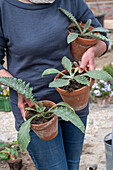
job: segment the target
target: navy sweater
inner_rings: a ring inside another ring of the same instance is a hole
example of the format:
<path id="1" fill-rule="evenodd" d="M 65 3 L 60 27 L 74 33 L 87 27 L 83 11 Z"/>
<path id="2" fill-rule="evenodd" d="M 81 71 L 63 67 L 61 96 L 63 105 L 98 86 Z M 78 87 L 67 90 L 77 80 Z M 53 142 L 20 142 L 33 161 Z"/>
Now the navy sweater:
<path id="1" fill-rule="evenodd" d="M 61 60 L 64 55 L 72 60 L 70 49 L 70 45 L 68 45 L 66 40 L 68 34 L 67 27 L 72 22 L 57 8 L 61 7 L 68 10 L 75 16 L 78 21 L 86 22 L 88 18 L 92 19 L 92 26 L 96 27 L 100 26 L 99 22 L 96 20 L 86 4 L 83 0 L 57 0 L 51 4 L 29 4 L 23 3 L 17 0 L 0 0 L 0 69 L 3 69 L 3 63 L 4 53 L 6 49 L 8 67 L 8 71 L 15 77 L 20 78 L 26 81 L 26 82 L 30 82 L 31 87 L 33 87 L 33 92 L 35 96 L 36 100 L 48 99 L 58 103 L 61 99 L 59 95 L 54 88 L 49 88 L 48 85 L 53 79 L 54 75 L 45 76 L 43 79 L 41 75 L 43 71 L 48 68 L 55 68 L 61 70 L 63 69 L 61 65 Z M 10 94 L 11 98 L 11 102 L 17 104 L 17 95 L 15 91 L 11 90 Z M 81 116 L 85 114 L 85 112 L 80 112 Z"/>

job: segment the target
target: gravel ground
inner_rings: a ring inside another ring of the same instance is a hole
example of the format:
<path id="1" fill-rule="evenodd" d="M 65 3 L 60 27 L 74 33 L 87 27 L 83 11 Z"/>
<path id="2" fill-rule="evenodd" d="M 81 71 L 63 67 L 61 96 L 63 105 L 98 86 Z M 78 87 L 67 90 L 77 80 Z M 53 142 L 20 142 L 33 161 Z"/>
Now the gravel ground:
<path id="1" fill-rule="evenodd" d="M 90 103 L 90 113 L 88 117 L 88 120 L 86 132 L 84 145 L 82 155 L 81 157 L 80 170 L 87 170 L 85 169 L 89 166 L 92 166 L 93 164 L 97 164 L 98 170 L 105 170 L 106 168 L 105 150 L 104 142 L 104 138 L 108 133 L 112 132 L 113 120 L 113 104 L 109 104 L 108 107 L 104 108 L 100 108 L 97 104 L 92 103 L 91 105 Z"/>
<path id="2" fill-rule="evenodd" d="M 104 136 L 112 131 L 113 121 L 113 105 L 111 104 L 107 105 L 109 106 L 105 108 L 100 108 L 97 104 L 91 103 L 90 104 L 90 113 L 88 117 L 87 129 L 86 130 L 85 141 L 81 158 L 80 166 L 80 170 L 86 170 L 87 167 L 93 165 L 93 164 L 97 164 L 98 168 L 98 170 L 105 170 L 106 163 L 105 160 L 105 154 L 104 141 L 103 143 Z M 16 135 L 17 133 L 15 129 L 14 117 L 13 116 L 12 112 L 0 112 L 0 141 L 7 141 L 7 140 L 9 137 L 11 141 L 12 140 L 16 139 Z M 0 170 L 3 170 L 1 167 Z M 27 168 L 30 170 L 32 169 Z"/>

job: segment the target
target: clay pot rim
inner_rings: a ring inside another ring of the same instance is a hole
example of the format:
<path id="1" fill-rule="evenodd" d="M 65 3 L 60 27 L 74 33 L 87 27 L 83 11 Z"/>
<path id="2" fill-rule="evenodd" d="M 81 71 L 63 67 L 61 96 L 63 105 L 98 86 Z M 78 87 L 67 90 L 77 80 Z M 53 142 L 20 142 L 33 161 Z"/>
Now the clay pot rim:
<path id="1" fill-rule="evenodd" d="M 52 119 L 44 123 L 40 124 L 31 124 L 31 129 L 32 127 L 33 126 L 37 127 L 38 126 L 40 128 L 44 126 L 52 121 L 57 118 L 59 117 L 53 113 L 53 117 L 51 118 Z M 46 106 L 51 106 L 57 105 L 55 103 L 49 100 L 42 100 L 37 102 L 38 104 L 40 102 L 45 103 L 49 103 L 51 104 Z M 57 107 L 58 106 L 56 106 L 56 107 Z"/>
<path id="2" fill-rule="evenodd" d="M 76 92 L 78 94 L 76 95 L 83 93 L 84 92 L 89 88 L 91 87 L 87 85 L 83 86 L 82 88 L 75 90 L 74 90 L 71 92 L 70 93 L 65 90 L 61 89 L 60 87 L 56 87 L 56 90 L 60 92 L 61 94 L 68 95 L 70 94 L 71 96 L 75 95 Z M 54 80 L 58 78 L 61 74 L 59 72 L 54 79 Z M 60 71 L 63 73 L 68 72 L 67 70 L 62 70 L 64 71 Z M 92 78 L 90 78 L 90 86 L 92 82 Z M 74 67 L 73 69 L 75 69 Z"/>
<path id="3" fill-rule="evenodd" d="M 79 41 L 83 41 L 94 42 L 95 40 L 95 45 L 96 43 L 98 40 L 99 39 L 91 38 L 93 39 L 89 39 L 78 37 L 77 37 L 76 41 L 79 42 Z M 76 25 L 72 22 L 68 27 L 68 31 L 69 35 L 71 32 L 69 31 L 69 27 L 70 29 L 73 25 L 74 26 Z M 89 29 L 90 30 L 94 29 L 94 27 L 92 26 L 90 26 Z M 82 23 L 81 23 L 83 26 L 86 24 Z M 80 25 L 80 22 L 76 22 L 79 24 Z M 96 33 L 99 34 L 99 33 L 100 32 Z M 73 40 L 73 42 L 74 42 L 74 41 Z"/>

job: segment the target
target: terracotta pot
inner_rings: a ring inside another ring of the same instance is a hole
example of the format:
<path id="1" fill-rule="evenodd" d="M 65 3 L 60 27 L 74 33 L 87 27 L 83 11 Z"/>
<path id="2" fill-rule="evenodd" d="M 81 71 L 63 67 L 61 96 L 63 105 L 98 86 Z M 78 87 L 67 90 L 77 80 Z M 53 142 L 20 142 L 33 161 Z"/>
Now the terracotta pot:
<path id="1" fill-rule="evenodd" d="M 102 97 L 97 97 L 96 99 L 98 106 L 104 108 L 102 107 L 107 107 L 108 105 L 110 96 L 109 95 L 105 97 L 107 98 L 103 99 Z"/>
<path id="2" fill-rule="evenodd" d="M 36 133 L 39 138 L 46 141 L 55 138 L 58 133 L 58 117 L 59 116 L 55 115 L 54 116 L 52 119 L 45 123 L 41 124 L 31 124 L 31 126 L 32 130 Z M 55 105 L 55 103 L 51 101 L 45 100 L 39 102 L 42 102 L 44 106 L 50 106 L 50 107 Z M 39 103 L 38 101 L 37 103 Z"/>
<path id="3" fill-rule="evenodd" d="M 78 111 L 83 109 L 87 106 L 89 97 L 90 89 L 90 87 L 86 85 L 86 86 L 83 87 L 77 90 L 73 90 L 72 92 L 69 92 L 58 87 L 56 87 L 56 89 L 59 93 L 64 102 L 70 104 L 68 105 L 72 106 L 75 111 Z M 59 78 L 60 74 L 61 75 L 59 72 L 55 78 L 55 79 Z M 63 74 L 67 73 L 67 70 L 63 70 L 62 73 L 65 73 Z M 92 79 L 90 79 L 90 84 L 92 83 Z"/>
<path id="4" fill-rule="evenodd" d="M 87 49 L 89 49 L 89 48 L 97 43 L 98 39 L 87 39 L 79 37 L 72 42 L 71 43 L 70 45 L 72 54 L 73 60 L 78 61 L 80 61 L 82 57 L 82 56 Z M 69 28 L 73 27 L 74 26 L 76 25 L 73 23 L 71 23 L 68 28 L 68 32 L 70 35 L 71 31 L 70 33 Z M 82 23 L 78 23 L 80 25 L 81 24 L 82 26 L 83 29 L 85 24 Z M 90 26 L 88 30 L 91 30 L 95 27 Z"/>

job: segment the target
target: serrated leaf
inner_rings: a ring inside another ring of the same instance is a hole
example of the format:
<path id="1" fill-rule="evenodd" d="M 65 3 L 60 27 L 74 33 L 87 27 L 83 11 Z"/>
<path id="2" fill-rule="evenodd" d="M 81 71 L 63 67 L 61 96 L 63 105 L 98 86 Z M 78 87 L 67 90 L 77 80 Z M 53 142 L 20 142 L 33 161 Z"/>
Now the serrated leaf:
<path id="1" fill-rule="evenodd" d="M 82 33 L 83 34 L 87 31 L 92 22 L 92 20 L 90 19 L 88 19 L 85 25 L 84 29 Z"/>
<path id="2" fill-rule="evenodd" d="M 92 70 L 94 71 L 90 71 L 88 72 L 83 74 L 83 75 L 96 79 L 108 81 L 110 80 L 113 81 L 113 80 L 112 76 L 105 71 L 101 70 Z"/>
<path id="3" fill-rule="evenodd" d="M 95 33 L 93 33 L 89 32 L 89 33 L 84 34 L 87 35 L 93 38 L 105 41 L 113 41 L 113 40 L 108 39 L 108 38 L 103 35 Z"/>
<path id="4" fill-rule="evenodd" d="M 77 38 L 79 34 L 77 33 L 70 33 L 67 38 L 67 42 L 68 44 L 72 42 L 76 39 L 77 39 Z"/>
<path id="5" fill-rule="evenodd" d="M 50 87 L 60 87 L 67 86 L 69 84 L 69 80 L 61 79 L 56 79 L 50 83 L 49 86 Z"/>
<path id="6" fill-rule="evenodd" d="M 29 83 L 26 84 L 23 80 L 15 78 L 9 77 L 0 77 L 0 82 L 8 86 L 13 89 L 19 93 L 23 95 L 27 98 L 31 100 L 35 105 L 36 103 L 36 102 L 33 96 L 32 90 L 34 89 L 30 88 Z"/>
<path id="7" fill-rule="evenodd" d="M 62 58 L 62 64 L 65 69 L 68 70 L 68 71 L 71 76 L 71 72 L 73 63 L 65 56 Z"/>
<path id="8" fill-rule="evenodd" d="M 84 133 L 85 132 L 85 128 L 83 123 L 77 114 L 72 110 L 68 108 L 64 107 L 57 107 L 59 108 L 55 108 L 54 111 L 55 114 L 60 117 L 64 120 L 66 121 L 70 121 L 72 123 L 77 127 Z"/>
<path id="9" fill-rule="evenodd" d="M 71 13 L 66 10 L 62 8 L 59 8 L 59 10 L 60 10 L 73 22 L 74 22 L 77 27 L 82 34 L 82 31 L 79 25 L 76 20 L 76 19 Z"/>
<path id="10" fill-rule="evenodd" d="M 56 69 L 52 68 L 53 69 L 47 69 L 42 73 L 42 77 L 49 74 L 54 74 L 59 73 L 61 72 Z"/>
<path id="11" fill-rule="evenodd" d="M 90 86 L 90 82 L 85 76 L 79 75 L 73 78 L 78 82 L 78 83 Z"/>

